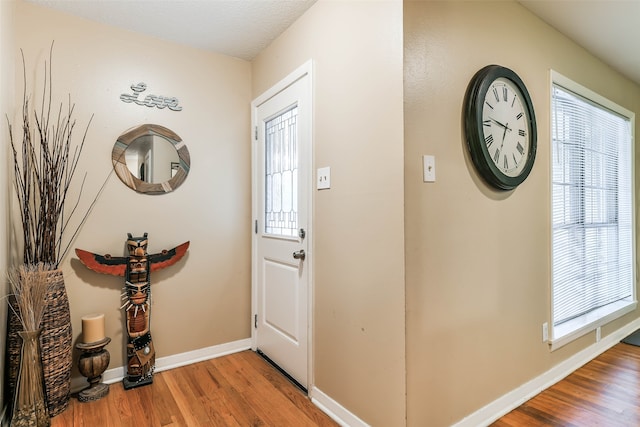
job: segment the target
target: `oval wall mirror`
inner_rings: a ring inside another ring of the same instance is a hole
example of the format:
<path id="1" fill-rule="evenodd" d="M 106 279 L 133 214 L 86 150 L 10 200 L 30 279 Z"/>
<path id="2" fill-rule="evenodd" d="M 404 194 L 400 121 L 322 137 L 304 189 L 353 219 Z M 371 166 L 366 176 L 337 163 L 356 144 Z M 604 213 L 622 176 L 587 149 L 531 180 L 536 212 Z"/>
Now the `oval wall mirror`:
<path id="1" fill-rule="evenodd" d="M 137 192 L 148 194 L 163 194 L 173 191 L 185 181 L 190 169 L 190 156 L 186 146 L 179 136 L 169 129 L 159 125 L 151 124 L 142 124 L 126 131 L 117 139 L 112 152 L 112 159 L 114 170 L 123 183 Z"/>

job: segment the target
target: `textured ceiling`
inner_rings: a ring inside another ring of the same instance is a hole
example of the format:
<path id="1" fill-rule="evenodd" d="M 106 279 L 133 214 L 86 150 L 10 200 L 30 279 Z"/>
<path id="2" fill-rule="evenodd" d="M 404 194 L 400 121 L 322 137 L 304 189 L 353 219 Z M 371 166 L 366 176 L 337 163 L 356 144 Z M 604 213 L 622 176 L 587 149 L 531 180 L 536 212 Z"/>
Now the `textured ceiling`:
<path id="1" fill-rule="evenodd" d="M 251 60 L 310 7 L 317 0 L 26 0 L 34 3 L 107 24 L 247 60 Z M 636 48 L 640 40 L 640 0 L 517 0 L 524 6 L 546 22 L 640 85 L 640 49 Z M 340 0 L 345 1 L 364 1 L 360 0 Z"/>
<path id="2" fill-rule="evenodd" d="M 110 0 L 27 0 L 33 3 L 102 23 L 215 52 L 247 60 L 251 60 L 285 30 L 317 0 Z"/>
<path id="3" fill-rule="evenodd" d="M 547 23 L 575 41 L 596 56 L 640 85 L 640 50 L 638 46 L 640 42 L 640 0 L 519 0 L 520 3 Z"/>

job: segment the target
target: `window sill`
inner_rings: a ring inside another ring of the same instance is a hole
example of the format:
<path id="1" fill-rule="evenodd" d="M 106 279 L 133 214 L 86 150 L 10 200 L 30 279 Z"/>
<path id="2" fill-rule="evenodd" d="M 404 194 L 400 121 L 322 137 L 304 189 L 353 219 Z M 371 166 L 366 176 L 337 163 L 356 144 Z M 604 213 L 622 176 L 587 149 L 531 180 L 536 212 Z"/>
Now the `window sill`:
<path id="1" fill-rule="evenodd" d="M 566 322 L 553 328 L 553 338 L 550 342 L 550 349 L 553 351 L 571 342 L 584 335 L 593 331 L 597 328 L 614 320 L 636 309 L 637 301 L 629 298 L 606 306 Z"/>

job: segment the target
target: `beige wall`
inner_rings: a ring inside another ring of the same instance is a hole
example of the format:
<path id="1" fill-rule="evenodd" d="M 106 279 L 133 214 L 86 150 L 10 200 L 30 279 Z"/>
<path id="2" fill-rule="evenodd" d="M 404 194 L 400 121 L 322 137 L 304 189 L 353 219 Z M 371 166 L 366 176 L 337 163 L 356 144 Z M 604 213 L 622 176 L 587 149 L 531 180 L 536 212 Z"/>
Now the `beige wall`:
<path id="1" fill-rule="evenodd" d="M 448 426 L 537 376 L 596 341 L 592 333 L 552 353 L 541 338 L 541 326 L 549 317 L 550 241 L 549 69 L 555 70 L 632 111 L 640 112 L 640 89 L 551 28 L 515 2 L 404 2 L 405 72 L 405 158 L 407 342 L 407 404 L 408 426 Z M 531 175 L 517 190 L 504 193 L 488 189 L 471 164 L 462 132 L 462 104 L 467 85 L 476 71 L 492 62 L 514 69 L 529 87 L 538 122 L 538 155 Z M 425 154 L 436 155 L 437 183 L 422 184 L 421 156 Z M 639 316 L 637 311 L 603 328 L 603 337 Z"/>
<path id="2" fill-rule="evenodd" d="M 14 89 L 6 70 L 20 69 L 17 48 L 24 48 L 30 83 L 54 39 L 54 88 L 75 102 L 78 135 L 94 112 L 80 171 L 88 170 L 84 208 L 111 171 L 110 151 L 119 133 L 139 123 L 157 123 L 173 129 L 188 143 L 193 169 L 185 184 L 172 194 L 157 197 L 136 194 L 112 175 L 73 247 L 117 255 L 124 254 L 125 233 L 149 232 L 151 253 L 190 240 L 192 248 L 184 261 L 153 276 L 153 333 L 159 358 L 250 337 L 250 325 L 250 179 L 249 103 L 306 60 L 314 59 L 314 167 L 332 166 L 332 189 L 314 193 L 314 385 L 370 425 L 404 425 L 417 426 L 445 426 L 454 423 L 590 345 L 596 339 L 590 334 L 551 354 L 541 339 L 541 326 L 549 316 L 549 68 L 554 69 L 631 110 L 640 111 L 640 87 L 629 82 L 513 2 L 499 2 L 501 13 L 489 16 L 486 2 L 403 2 L 398 1 L 319 1 L 251 64 L 96 24 L 20 2 L 13 26 L 17 47 L 12 46 L 9 2 L 0 2 L 2 112 L 13 110 L 4 95 Z M 529 87 L 538 118 L 538 154 L 532 174 L 516 191 L 505 193 L 491 191 L 476 174 L 466 151 L 460 125 L 464 90 L 476 70 L 492 62 L 513 68 Z M 76 340 L 80 334 L 80 316 L 97 311 L 106 313 L 113 367 L 123 365 L 122 312 L 118 309 L 121 279 L 88 272 L 72 255 L 63 263 Z M 122 103 L 118 96 L 140 81 L 148 83 L 148 93 L 177 97 L 185 110 L 179 113 Z M 437 183 L 422 184 L 421 155 L 436 155 Z M 602 329 L 603 337 L 639 316 L 634 312 Z M 497 18 L 503 25 L 478 27 Z M 0 149 L 6 149 L 6 131 L 3 127 Z M 0 264 L 7 245 L 0 239 Z M 507 234 L 508 242 L 495 238 Z M 490 268 L 499 259 L 499 269 Z"/>
<path id="3" fill-rule="evenodd" d="M 40 69 L 54 39 L 53 74 L 54 91 L 65 99 L 68 92 L 75 104 L 76 132 L 80 137 L 92 113 L 96 114 L 89 130 L 79 170 L 88 174 L 83 196 L 85 201 L 78 210 L 83 212 L 111 170 L 111 150 L 118 136 L 127 129 L 143 123 L 156 123 L 172 129 L 186 142 L 191 155 L 191 172 L 184 184 L 173 193 L 157 196 L 138 194 L 123 185 L 113 173 L 73 246 L 102 254 L 125 255 L 126 234 L 149 233 L 149 252 L 154 253 L 189 240 L 192 246 L 182 262 L 152 275 L 153 306 L 151 327 L 158 358 L 247 338 L 250 334 L 250 200 L 250 66 L 248 62 L 189 48 L 91 22 L 20 2 L 15 23 L 17 45 L 24 50 L 30 84 L 36 68 Z M 62 264 L 70 301 L 74 339 L 81 338 L 81 316 L 94 312 L 106 313 L 106 332 L 110 337 L 111 369 L 124 364 L 123 312 L 119 308 L 123 278 L 100 275 L 84 268 L 72 252 Z M 124 103 L 118 97 L 123 93 L 131 93 L 130 84 L 147 82 L 149 94 L 177 97 L 183 110 L 179 112 Z M 38 75 L 36 94 L 40 93 L 41 79 Z"/>
<path id="4" fill-rule="evenodd" d="M 253 62 L 253 97 L 257 96 L 309 59 L 314 59 L 314 168 L 331 166 L 331 189 L 314 193 L 314 260 L 315 264 L 314 303 L 314 368 L 315 386 L 372 426 L 403 426 L 405 414 L 404 323 L 403 197 L 402 46 L 402 3 L 398 1 L 335 2 L 321 0 Z"/>
<path id="5" fill-rule="evenodd" d="M 9 170 L 8 131 L 7 122 L 4 113 L 12 115 L 14 90 L 13 88 L 14 52 L 13 24 L 14 2 L 10 1 L 0 1 L 0 114 L 0 148 L 3 170 Z M 7 234 L 8 224 L 7 220 L 8 208 L 8 173 L 0 173 L 0 222 L 2 229 L 0 236 L 0 298 L 9 292 L 9 287 L 5 277 L 7 263 L 8 243 Z M 0 335 L 4 344 L 7 313 L 7 305 L 4 299 L 0 299 Z M 4 384 L 4 372 L 5 352 L 4 345 L 0 345 L 0 384 Z M 0 421 L 2 416 L 4 387 L 0 386 Z"/>

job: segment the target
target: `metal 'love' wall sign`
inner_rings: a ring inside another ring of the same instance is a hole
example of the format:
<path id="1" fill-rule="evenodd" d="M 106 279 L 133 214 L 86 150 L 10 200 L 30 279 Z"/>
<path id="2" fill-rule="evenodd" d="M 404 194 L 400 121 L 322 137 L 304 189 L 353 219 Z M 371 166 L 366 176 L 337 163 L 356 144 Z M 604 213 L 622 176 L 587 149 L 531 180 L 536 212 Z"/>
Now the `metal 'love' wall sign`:
<path id="1" fill-rule="evenodd" d="M 149 107 L 156 107 L 163 110 L 166 107 L 171 110 L 176 111 L 181 111 L 182 107 L 178 105 L 178 99 L 174 97 L 169 97 L 154 95 L 146 95 L 143 100 L 139 98 L 142 92 L 144 92 L 147 88 L 146 83 L 141 82 L 137 84 L 133 84 L 130 86 L 134 94 L 120 94 L 120 100 L 126 103 L 132 103 Z"/>

